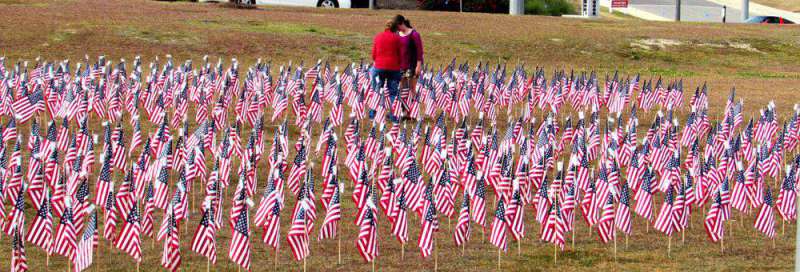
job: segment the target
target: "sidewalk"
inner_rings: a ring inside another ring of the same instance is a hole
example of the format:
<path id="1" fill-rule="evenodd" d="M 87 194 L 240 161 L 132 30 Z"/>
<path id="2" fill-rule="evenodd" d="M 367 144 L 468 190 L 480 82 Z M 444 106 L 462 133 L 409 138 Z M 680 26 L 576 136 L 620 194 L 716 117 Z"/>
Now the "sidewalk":
<path id="1" fill-rule="evenodd" d="M 800 24 L 800 13 L 796 13 L 771 7 L 762 5 L 752 1 L 749 4 L 749 12 L 752 17 L 754 13 L 755 14 L 778 16 L 783 17 Z M 706 0 L 708 1 L 734 8 L 739 9 L 741 8 L 741 0 Z"/>
<path id="2" fill-rule="evenodd" d="M 685 6 L 682 10 L 682 21 L 721 22 L 721 9 L 723 5 L 728 7 L 727 21 L 731 23 L 741 22 L 741 0 L 683 0 Z M 628 8 L 617 8 L 612 10 L 643 19 L 655 21 L 673 21 L 675 16 L 674 0 L 632 0 Z M 761 15 L 767 15 L 783 17 L 795 22 L 800 23 L 800 13 L 792 12 L 762 5 L 751 1 L 749 5 L 749 13 L 750 17 Z M 599 0 L 598 3 L 604 7 L 610 7 L 610 0 Z"/>

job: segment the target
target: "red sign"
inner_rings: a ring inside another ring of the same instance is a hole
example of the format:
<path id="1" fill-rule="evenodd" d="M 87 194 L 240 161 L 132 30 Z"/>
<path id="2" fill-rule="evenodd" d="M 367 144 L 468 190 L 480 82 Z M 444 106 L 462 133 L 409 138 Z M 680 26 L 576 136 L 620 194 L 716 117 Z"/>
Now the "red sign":
<path id="1" fill-rule="evenodd" d="M 629 0 L 612 0 L 611 6 L 613 7 L 611 8 L 627 8 L 629 3 Z"/>

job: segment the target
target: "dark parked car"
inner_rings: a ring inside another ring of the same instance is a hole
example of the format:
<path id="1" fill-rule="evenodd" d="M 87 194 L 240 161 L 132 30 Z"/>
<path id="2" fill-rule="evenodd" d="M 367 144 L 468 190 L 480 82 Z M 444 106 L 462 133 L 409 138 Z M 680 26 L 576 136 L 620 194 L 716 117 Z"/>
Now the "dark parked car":
<path id="1" fill-rule="evenodd" d="M 747 23 L 762 24 L 795 24 L 795 23 L 789 20 L 782 17 L 776 16 L 755 16 L 750 18 L 745 22 Z"/>

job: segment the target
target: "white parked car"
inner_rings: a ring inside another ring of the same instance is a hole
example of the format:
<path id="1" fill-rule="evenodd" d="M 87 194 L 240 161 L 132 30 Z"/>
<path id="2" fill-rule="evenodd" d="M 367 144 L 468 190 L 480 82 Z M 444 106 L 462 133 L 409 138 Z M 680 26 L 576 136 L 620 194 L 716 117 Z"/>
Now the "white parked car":
<path id="1" fill-rule="evenodd" d="M 256 5 L 274 5 L 297 6 L 315 7 L 332 8 L 351 8 L 351 0 L 256 0 Z"/>

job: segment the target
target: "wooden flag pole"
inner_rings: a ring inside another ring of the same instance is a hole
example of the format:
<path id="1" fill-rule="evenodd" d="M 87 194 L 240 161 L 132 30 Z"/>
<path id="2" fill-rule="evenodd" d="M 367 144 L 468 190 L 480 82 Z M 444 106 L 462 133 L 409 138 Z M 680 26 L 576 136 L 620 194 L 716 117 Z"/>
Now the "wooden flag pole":
<path id="1" fill-rule="evenodd" d="M 438 242 L 438 237 L 434 237 L 434 245 L 433 243 L 434 249 L 434 271 L 438 271 Z"/>
<path id="2" fill-rule="evenodd" d="M 501 267 L 501 248 L 498 247 L 497 252 L 497 270 L 500 271 Z"/>
<path id="3" fill-rule="evenodd" d="M 682 245 L 685 244 L 685 230 L 680 232 L 682 233 L 681 234 L 682 238 L 681 243 Z"/>
<path id="4" fill-rule="evenodd" d="M 307 260 L 308 256 L 305 256 L 303 259 L 303 272 L 306 272 L 307 270 Z M 307 230 L 308 230 L 307 225 L 307 221 L 305 217 L 304 216 L 303 222 L 304 220 L 304 229 Z M 312 164 L 312 169 L 313 167 L 313 162 Z"/>
<path id="5" fill-rule="evenodd" d="M 462 257 L 465 256 L 465 244 L 467 243 L 462 243 L 462 251 L 461 253 Z"/>
<path id="6" fill-rule="evenodd" d="M 614 231 L 614 240 L 613 238 L 614 244 L 614 261 L 617 262 L 617 242 L 616 231 Z"/>
<path id="7" fill-rule="evenodd" d="M 99 271 L 100 267 L 99 263 L 102 255 L 101 245 L 104 243 L 102 241 L 98 241 L 97 248 L 97 253 L 98 265 L 95 265 L 95 271 Z"/>
<path id="8" fill-rule="evenodd" d="M 375 272 L 375 262 L 374 258 L 371 262 L 372 266 L 372 272 Z"/>
<path id="9" fill-rule="evenodd" d="M 521 245 L 522 241 L 521 238 L 517 241 L 518 249 L 518 256 L 521 256 Z"/>
<path id="10" fill-rule="evenodd" d="M 48 251 L 46 258 L 46 266 L 45 270 L 47 271 L 49 267 L 49 264 L 50 254 Z"/>
<path id="11" fill-rule="evenodd" d="M 668 258 L 671 258 L 671 244 L 672 236 L 670 235 L 668 239 Z"/>
<path id="12" fill-rule="evenodd" d="M 209 272 L 210 270 L 210 259 L 207 258 L 207 267 L 206 271 Z"/>
<path id="13" fill-rule="evenodd" d="M 782 231 L 781 236 L 784 236 L 785 234 L 785 221 L 786 223 L 785 219 L 782 218 L 782 222 L 781 227 Z"/>
<path id="14" fill-rule="evenodd" d="M 405 244 L 406 243 L 401 243 L 401 260 L 404 260 Z"/>
<path id="15" fill-rule="evenodd" d="M 772 248 L 775 249 L 776 247 L 776 245 L 775 238 L 770 239 L 772 240 Z"/>
<path id="16" fill-rule="evenodd" d="M 279 262 L 279 247 L 276 247 L 275 250 L 274 262 L 275 270 L 277 270 Z"/>
<path id="17" fill-rule="evenodd" d="M 140 270 L 140 261 L 137 261 L 136 267 L 136 271 L 139 272 Z"/>
<path id="18" fill-rule="evenodd" d="M 625 247 L 626 251 L 628 249 L 628 245 L 629 235 L 627 234 L 625 234 Z"/>
<path id="19" fill-rule="evenodd" d="M 721 253 L 724 253 L 724 236 L 720 237 L 720 243 Z"/>
<path id="20" fill-rule="evenodd" d="M 554 264 L 557 264 L 558 248 L 557 244 L 555 243 L 553 243 L 554 253 Z"/>
<path id="21" fill-rule="evenodd" d="M 573 222 L 572 237 L 572 248 L 575 249 L 575 237 L 576 227 Z"/>
<path id="22" fill-rule="evenodd" d="M 341 235 L 338 235 L 338 242 L 337 247 L 338 259 L 337 264 L 341 265 L 342 262 L 341 257 Z"/>

